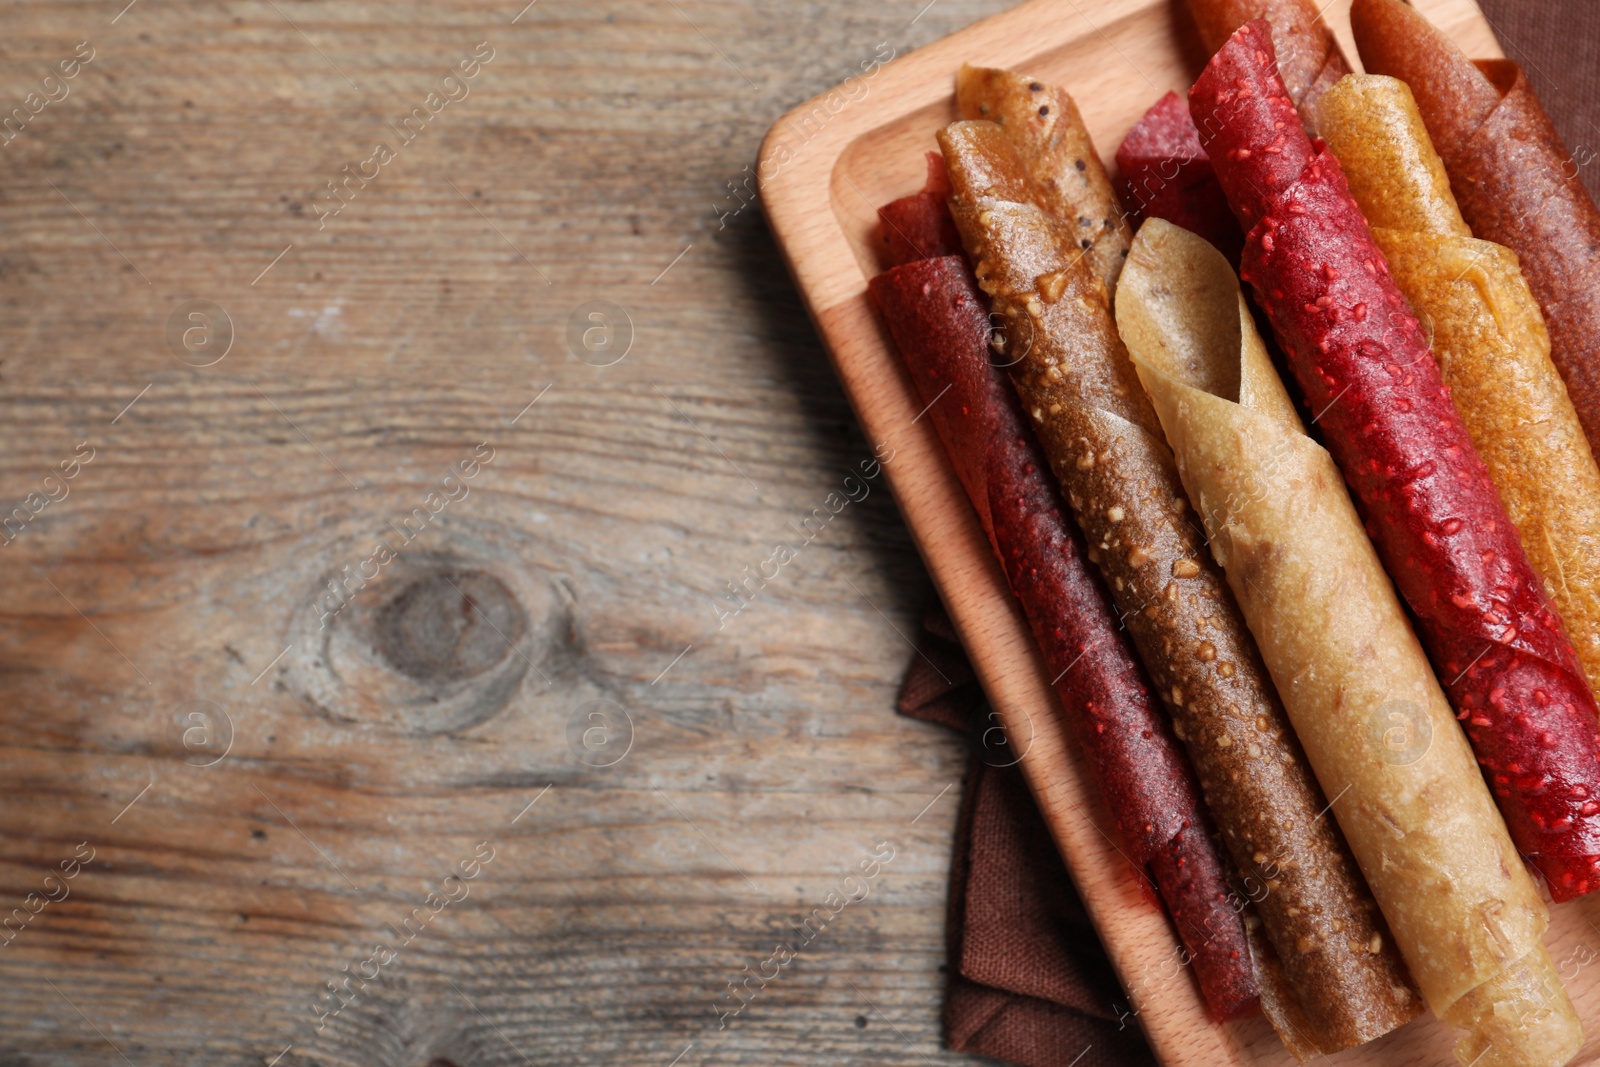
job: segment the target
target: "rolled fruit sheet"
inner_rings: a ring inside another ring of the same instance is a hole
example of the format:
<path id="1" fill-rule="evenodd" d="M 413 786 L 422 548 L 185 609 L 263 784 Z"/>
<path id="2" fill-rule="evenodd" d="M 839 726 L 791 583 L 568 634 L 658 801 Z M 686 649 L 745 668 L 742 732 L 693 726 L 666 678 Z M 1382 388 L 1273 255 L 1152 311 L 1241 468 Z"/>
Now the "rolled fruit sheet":
<path id="1" fill-rule="evenodd" d="M 1356 0 L 1350 17 L 1362 59 L 1369 72 L 1401 78 L 1410 85 L 1431 137 L 1441 156 L 1463 215 L 1477 237 L 1507 246 L 1520 257 L 1522 271 L 1545 316 L 1551 342 L 1551 357 L 1566 383 L 1592 448 L 1600 449 L 1600 211 L 1579 177 L 1579 163 L 1567 150 L 1520 68 L 1508 60 L 1470 61 L 1455 44 L 1415 10 L 1394 0 Z"/>
<path id="2" fill-rule="evenodd" d="M 1220 188 L 1184 99 L 1175 92 L 1169 92 L 1136 123 L 1117 150 L 1118 190 L 1125 207 L 1134 218 L 1161 218 L 1192 231 L 1212 243 L 1234 264 L 1238 263 L 1244 237 Z"/>
<path id="3" fill-rule="evenodd" d="M 1542 872 L 1553 894 L 1562 900 L 1600 887 L 1600 740 L 1595 703 L 1579 662 L 1441 377 L 1425 333 L 1396 284 L 1332 154 L 1311 142 L 1297 122 L 1277 74 L 1264 21 L 1244 26 L 1208 65 L 1190 94 L 1193 113 L 1222 115 L 1206 147 L 1220 182 L 1247 233 L 1242 272 L 1263 307 L 1315 420 L 1351 488 L 1385 565 L 1416 619 L 1419 632 L 1497 799 L 1518 850 Z"/>
<path id="4" fill-rule="evenodd" d="M 1329 456 L 1306 432 L 1266 352 L 1228 264 L 1211 246 L 1181 229 L 1154 219 L 1142 226 L 1121 279 L 1117 305 L 1118 324 L 1176 455 L 1179 470 L 1311 762 L 1408 964 L 1436 1014 L 1470 1031 L 1456 1047 L 1462 1062 L 1491 1065 L 1563 1063 L 1579 1049 L 1582 1032 L 1542 942 L 1548 914 L 1509 837 L 1448 704 Z"/>
<path id="5" fill-rule="evenodd" d="M 1379 75 L 1349 75 L 1319 101 L 1319 128 L 1340 163 L 1397 284 L 1431 334 L 1433 352 L 1444 380 L 1584 668 L 1591 692 L 1600 692 L 1600 473 L 1562 380 L 1553 363 L 1543 319 L 1513 252 L 1501 245 L 1473 238 L 1457 207 L 1445 171 L 1405 82 Z"/>
<path id="6" fill-rule="evenodd" d="M 1350 71 L 1350 66 L 1320 14 L 1328 6 L 1308 0 L 1188 0 L 1188 7 L 1195 20 L 1207 52 L 1214 53 L 1244 24 L 1255 19 L 1265 19 L 1270 25 L 1280 71 L 1291 98 L 1308 128 L 1315 129 L 1315 105 L 1320 95 Z"/>
<path id="7" fill-rule="evenodd" d="M 878 254 L 885 269 L 917 261 L 963 254 L 960 239 L 946 205 L 949 192 L 948 176 L 942 157 L 936 152 L 927 152 L 928 174 L 924 188 L 919 192 L 896 200 L 879 208 Z"/>
<path id="8" fill-rule="evenodd" d="M 1126 137 L 1116 156 L 1123 202 L 1134 216 L 1162 218 L 1195 232 L 1217 246 L 1236 267 L 1243 237 L 1221 191 L 1187 105 L 1178 94 L 1170 92 L 1148 110 Z M 1307 128 L 1315 130 L 1319 97 L 1350 70 L 1332 33 L 1320 17 L 1323 6 L 1308 0 L 1189 0 L 1188 6 L 1208 52 L 1216 52 L 1239 27 L 1252 19 L 1263 18 L 1269 22 L 1283 80 Z"/>
<path id="9" fill-rule="evenodd" d="M 1171 917 L 1210 1012 L 1220 1020 L 1253 1014 L 1258 996 L 1242 912 L 1214 843 L 1192 770 L 1150 692 L 1098 580 L 1088 568 L 1083 541 L 1068 516 L 1001 370 L 991 363 L 988 309 L 963 256 L 913 259 L 872 278 L 869 287 L 1038 642 L 1068 724 L 1113 824 L 1111 838 L 1147 887 L 1151 882 Z M 916 215 L 948 212 L 942 201 L 913 196 L 884 207 L 881 219 L 918 232 L 936 232 L 937 222 Z"/>
<path id="10" fill-rule="evenodd" d="M 1071 95 L 1060 88 L 1011 71 L 964 65 L 957 76 L 957 101 L 963 120 L 989 120 L 1005 127 L 1009 138 L 1017 145 L 1030 179 L 1040 196 L 1040 205 L 1047 213 L 1064 222 L 1094 272 L 1112 292 L 1133 235 Z"/>
<path id="11" fill-rule="evenodd" d="M 1007 370 L 1121 618 L 1196 768 L 1205 800 L 1240 871 L 1271 887 L 1256 903 L 1263 926 L 1314 1032 L 1297 1039 L 1318 1048 L 1344 1047 L 1395 1026 L 1414 1010 L 1403 996 L 1387 1015 L 1370 1007 L 1393 997 L 1401 964 L 1381 930 L 1381 920 L 1332 821 L 1242 619 L 1192 517 L 1157 421 L 1117 335 L 1102 283 L 1077 256 L 1070 233 L 1040 207 L 1016 146 L 990 122 L 959 122 L 939 135 L 952 181 L 952 210 L 982 286 L 1004 326 Z M 1356 962 L 1345 942 L 1334 944 L 1323 935 L 1334 924 L 1377 950 Z"/>

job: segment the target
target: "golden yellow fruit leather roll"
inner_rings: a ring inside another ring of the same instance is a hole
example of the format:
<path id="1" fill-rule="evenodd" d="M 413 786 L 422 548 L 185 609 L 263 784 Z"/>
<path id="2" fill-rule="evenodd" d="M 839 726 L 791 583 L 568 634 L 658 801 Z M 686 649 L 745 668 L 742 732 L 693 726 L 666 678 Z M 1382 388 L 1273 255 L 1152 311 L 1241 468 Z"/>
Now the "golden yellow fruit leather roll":
<path id="1" fill-rule="evenodd" d="M 1543 317 L 1510 248 L 1474 238 L 1459 211 L 1442 162 L 1431 141 L 1410 89 L 1397 78 L 1350 74 L 1319 101 L 1319 129 L 1343 167 L 1351 189 L 1389 263 L 1395 281 L 1424 323 L 1431 323 L 1434 355 L 1453 399 L 1579 657 L 1591 689 L 1600 698 L 1600 473 L 1565 385 L 1550 357 L 1550 342 Z"/>
<path id="2" fill-rule="evenodd" d="M 1482 1067 L 1550 1067 L 1568 1062 L 1582 1043 L 1582 1029 L 1542 940 L 1549 914 L 1511 840 L 1460 728 L 1347 493 L 1336 463 L 1307 434 L 1267 354 L 1226 259 L 1203 239 L 1159 219 L 1142 225 L 1121 276 L 1116 303 L 1117 324 L 1175 455 L 1180 476 L 1257 643 L 1308 759 L 1424 998 L 1437 1016 L 1467 1031 L 1455 1049 L 1462 1062 Z"/>

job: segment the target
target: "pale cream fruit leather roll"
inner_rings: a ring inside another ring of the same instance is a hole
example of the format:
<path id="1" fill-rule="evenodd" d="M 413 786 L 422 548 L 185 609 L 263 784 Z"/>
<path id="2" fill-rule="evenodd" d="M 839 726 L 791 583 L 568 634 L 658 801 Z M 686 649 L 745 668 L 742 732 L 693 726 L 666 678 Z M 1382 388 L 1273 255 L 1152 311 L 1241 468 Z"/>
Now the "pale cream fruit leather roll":
<path id="1" fill-rule="evenodd" d="M 1467 1032 L 1455 1049 L 1462 1062 L 1484 1067 L 1563 1064 L 1583 1041 L 1580 1024 L 1542 941 L 1549 915 L 1514 847 L 1463 735 L 1359 519 L 1332 458 L 1308 436 L 1265 351 L 1226 259 L 1203 239 L 1153 218 L 1137 234 L 1120 280 L 1116 303 L 1117 323 L 1177 460 L 1182 479 L 1285 704 L 1289 718 L 1423 996 L 1436 1015 Z"/>

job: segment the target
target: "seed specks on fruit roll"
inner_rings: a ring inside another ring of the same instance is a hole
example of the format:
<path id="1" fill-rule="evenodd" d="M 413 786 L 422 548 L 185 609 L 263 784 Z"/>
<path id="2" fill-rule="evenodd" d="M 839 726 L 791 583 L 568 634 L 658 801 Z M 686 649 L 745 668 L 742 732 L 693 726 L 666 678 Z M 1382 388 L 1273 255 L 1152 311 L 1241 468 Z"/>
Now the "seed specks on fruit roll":
<path id="1" fill-rule="evenodd" d="M 1270 890 L 1256 905 L 1268 937 L 1310 1018 L 1326 1021 L 1326 1033 L 1336 1032 L 1350 998 L 1363 996 L 1343 981 L 1335 958 L 1346 951 L 1315 936 L 1308 915 L 1330 920 L 1362 914 L 1371 907 L 1364 884 L 1336 829 L 1235 604 L 1191 514 L 1160 427 L 1116 332 L 1103 284 L 1076 255 L 1070 235 L 1041 208 L 1018 151 L 1001 126 L 982 121 L 954 123 L 939 135 L 951 173 L 953 213 L 981 285 L 1009 333 L 1033 340 L 1008 371 L 1119 613 L 1198 773 L 1203 793 L 1235 862 L 1246 876 L 1270 875 Z"/>

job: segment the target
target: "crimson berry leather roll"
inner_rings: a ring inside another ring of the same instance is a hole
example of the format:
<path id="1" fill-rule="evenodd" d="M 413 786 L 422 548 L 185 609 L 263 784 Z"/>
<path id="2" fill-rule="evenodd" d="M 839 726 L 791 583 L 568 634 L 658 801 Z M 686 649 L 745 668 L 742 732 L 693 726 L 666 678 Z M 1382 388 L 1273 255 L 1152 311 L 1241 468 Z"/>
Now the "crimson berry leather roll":
<path id="1" fill-rule="evenodd" d="M 1538 865 L 1553 888 L 1590 878 L 1595 847 L 1597 744 L 1594 706 L 1581 670 L 1443 382 L 1423 331 L 1393 279 L 1334 157 L 1306 136 L 1277 74 L 1268 27 L 1259 19 L 1240 29 L 1210 62 L 1190 94 L 1192 112 L 1221 116 L 1205 146 L 1224 190 L 1247 233 L 1242 274 L 1255 291 L 1388 571 L 1408 605 L 1520 851 Z M 1380 867 L 1364 863 L 1424 996 L 1437 1015 L 1469 1031 L 1457 1051 L 1493 1063 L 1560 1063 L 1575 1050 L 1576 1019 L 1537 935 L 1544 925 L 1494 905 L 1459 908 L 1470 900 L 1419 893 L 1415 884 L 1379 889 Z M 1469 966 L 1422 935 L 1441 914 L 1452 915 L 1478 953 Z"/>
<path id="2" fill-rule="evenodd" d="M 1218 1020 L 1240 1018 L 1257 1010 L 1258 994 L 1240 899 L 1230 888 L 1226 865 L 1216 850 L 1192 771 L 1150 693 L 1098 581 L 1089 571 L 1081 538 L 1070 520 L 1000 370 L 990 363 L 990 326 L 987 309 L 964 258 L 958 255 L 909 261 L 871 279 L 869 287 L 1037 640 L 1069 725 L 1113 825 L 1112 838 L 1146 885 L 1151 882 L 1168 911 L 1209 1009 Z M 939 229 L 932 215 L 948 215 L 942 201 L 911 196 L 879 211 L 885 224 L 929 234 Z"/>
<path id="3" fill-rule="evenodd" d="M 1188 0 L 1188 7 L 1196 23 L 1207 52 L 1215 53 L 1244 23 L 1258 18 L 1268 21 L 1286 90 L 1308 128 L 1314 128 L 1316 100 L 1351 69 L 1321 14 L 1327 5 L 1308 0 Z"/>
<path id="4" fill-rule="evenodd" d="M 1186 103 L 1178 94 L 1170 92 L 1149 109 L 1128 134 L 1116 153 L 1120 194 L 1129 213 L 1137 218 L 1161 218 L 1197 233 L 1219 248 L 1236 268 L 1243 238 L 1217 182 Z M 1261 17 L 1270 23 L 1281 75 L 1306 127 L 1315 130 L 1319 97 L 1350 71 L 1335 38 L 1321 18 L 1322 6 L 1310 0 L 1187 0 L 1207 52 L 1216 52 L 1243 23 Z"/>
<path id="5" fill-rule="evenodd" d="M 963 254 L 960 239 L 946 206 L 949 190 L 946 168 L 939 153 L 927 152 L 928 174 L 924 188 L 917 193 L 898 199 L 880 208 L 878 237 L 879 257 L 883 267 L 889 268 L 917 261 Z"/>
<path id="6" fill-rule="evenodd" d="M 1433 353 L 1452 397 L 1582 663 L 1592 692 L 1600 692 L 1600 474 L 1566 389 L 1550 357 L 1550 343 L 1539 308 L 1519 268 L 1517 255 L 1502 245 L 1475 239 L 1461 216 L 1440 159 L 1405 82 L 1379 75 L 1350 75 L 1325 94 L 1319 104 L 1319 127 L 1343 170 L 1400 289 L 1431 330 Z"/>
<path id="7" fill-rule="evenodd" d="M 1171 91 L 1147 111 L 1126 136 L 1115 156 L 1119 177 L 1118 189 L 1125 207 L 1133 218 L 1160 218 L 1194 232 L 1214 245 L 1236 266 L 1242 247 L 1242 234 L 1216 179 L 1184 99 Z"/>
<path id="8" fill-rule="evenodd" d="M 1352 27 L 1367 71 L 1407 81 L 1447 171 L 1463 217 L 1479 238 L 1507 246 L 1520 257 L 1522 271 L 1545 316 L 1551 343 L 1551 358 L 1563 376 L 1592 448 L 1600 449 L 1600 211 L 1579 178 L 1579 164 L 1568 152 L 1517 63 L 1506 60 L 1470 61 L 1456 45 L 1414 9 L 1394 0 L 1356 0 L 1351 11 Z"/>
<path id="9" fill-rule="evenodd" d="M 1096 566 L 1197 772 L 1206 803 L 1239 870 L 1271 887 L 1256 903 L 1267 937 L 1305 1013 L 1301 1036 L 1275 1019 L 1288 1045 L 1332 1050 L 1375 1037 L 1411 1016 L 1401 965 L 1298 744 L 1243 621 L 1193 519 L 1158 423 L 1118 337 L 1103 285 L 1079 256 L 1070 228 L 1045 212 L 1018 149 L 1001 126 L 982 121 L 954 123 L 939 135 L 951 174 L 953 213 L 980 282 L 1005 330 L 1007 370 Z"/>

